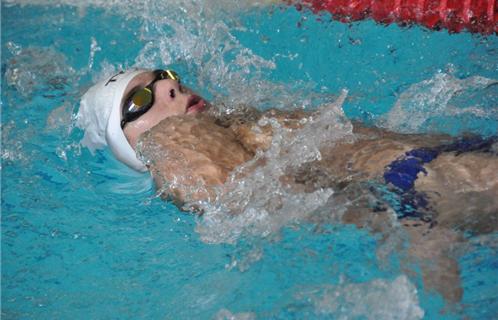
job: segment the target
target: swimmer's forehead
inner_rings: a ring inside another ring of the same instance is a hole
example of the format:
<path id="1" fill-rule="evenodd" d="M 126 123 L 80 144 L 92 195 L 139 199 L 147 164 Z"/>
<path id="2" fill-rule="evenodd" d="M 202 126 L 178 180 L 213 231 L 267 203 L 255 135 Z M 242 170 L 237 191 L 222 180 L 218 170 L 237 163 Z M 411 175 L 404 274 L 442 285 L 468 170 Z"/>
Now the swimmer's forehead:
<path id="1" fill-rule="evenodd" d="M 135 76 L 128 84 L 124 92 L 122 99 L 127 99 L 125 98 L 129 96 L 130 92 L 137 88 L 142 88 L 144 87 L 154 80 L 154 75 L 152 71 L 146 71 Z"/>

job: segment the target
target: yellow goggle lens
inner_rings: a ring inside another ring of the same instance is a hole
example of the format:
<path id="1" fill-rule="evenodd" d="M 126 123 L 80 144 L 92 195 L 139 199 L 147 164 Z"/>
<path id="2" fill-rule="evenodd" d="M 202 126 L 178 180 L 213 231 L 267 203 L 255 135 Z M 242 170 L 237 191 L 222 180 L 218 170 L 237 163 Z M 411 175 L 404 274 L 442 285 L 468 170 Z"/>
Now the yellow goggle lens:
<path id="1" fill-rule="evenodd" d="M 148 88 L 144 88 L 135 93 L 132 98 L 133 103 L 136 107 L 140 108 L 147 105 L 151 103 L 152 99 L 152 93 Z"/>

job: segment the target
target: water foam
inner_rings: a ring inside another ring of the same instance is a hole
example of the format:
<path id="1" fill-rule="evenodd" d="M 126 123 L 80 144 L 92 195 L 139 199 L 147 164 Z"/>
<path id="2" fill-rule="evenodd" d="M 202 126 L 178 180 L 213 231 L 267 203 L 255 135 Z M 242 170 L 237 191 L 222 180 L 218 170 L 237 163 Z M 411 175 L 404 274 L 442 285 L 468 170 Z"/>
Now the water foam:
<path id="1" fill-rule="evenodd" d="M 32 152 L 27 152 L 26 142 L 32 142 L 39 138 L 41 132 L 36 127 L 39 123 L 37 117 L 56 102 L 61 104 L 51 111 L 46 120 L 45 133 L 57 133 L 61 136 L 67 138 L 73 127 L 73 107 L 70 95 L 73 86 L 78 82 L 79 76 L 78 72 L 70 66 L 65 55 L 51 47 L 28 46 L 24 47 L 14 42 L 10 41 L 5 44 L 9 54 L 5 67 L 5 82 L 11 89 L 3 91 L 4 107 L 8 107 L 12 114 L 19 112 L 20 116 L 15 117 L 2 127 L 3 144 L 2 159 L 9 161 L 20 161 L 26 165 L 32 161 Z M 61 149 L 56 152 L 62 158 L 66 158 L 65 151 Z M 67 149 L 73 148 L 72 144 Z"/>
<path id="2" fill-rule="evenodd" d="M 276 68 L 275 60 L 279 53 L 270 58 L 264 58 L 258 55 L 239 41 L 237 34 L 247 31 L 241 18 L 245 12 L 257 10 L 279 2 L 269 0 L 246 0 L 242 1 L 220 0 L 179 0 L 146 2 L 133 0 L 121 1 L 95 0 L 86 1 L 70 0 L 43 1 L 25 0 L 7 0 L 6 5 L 42 5 L 46 6 L 63 5 L 77 7 L 80 11 L 80 15 L 84 15 L 87 8 L 99 8 L 110 14 L 117 14 L 127 19 L 134 19 L 140 21 L 140 27 L 137 31 L 137 37 L 143 46 L 130 67 L 151 68 L 173 65 L 184 75 L 187 84 L 194 84 L 194 89 L 199 89 L 200 93 L 214 98 L 215 102 L 233 108 L 237 105 L 249 105 L 265 108 L 313 107 L 330 98 L 330 95 L 313 93 L 313 84 L 300 81 L 287 85 L 269 82 L 267 74 Z M 89 73 L 94 67 L 95 55 L 105 55 L 93 37 L 87 70 Z M 103 70 L 94 76 L 94 80 L 101 78 L 110 73 L 101 65 Z M 126 66 L 117 65 L 116 68 L 121 69 Z"/>
<path id="3" fill-rule="evenodd" d="M 205 213 L 198 221 L 196 229 L 200 234 L 203 241 L 210 243 L 233 243 L 242 236 L 252 235 L 265 237 L 278 231 L 281 227 L 290 223 L 310 216 L 316 209 L 325 204 L 334 191 L 330 188 L 319 189 L 310 193 L 293 191 L 286 183 L 282 182 L 282 178 L 289 172 L 305 163 L 321 159 L 320 149 L 325 146 L 331 146 L 340 139 L 352 138 L 352 124 L 345 118 L 342 108 L 347 93 L 345 90 L 335 102 L 323 107 L 320 111 L 305 119 L 301 129 L 290 129 L 282 127 L 276 119 L 264 118 L 258 124 L 262 126 L 269 124 L 273 127 L 274 136 L 270 147 L 267 151 L 257 153 L 253 159 L 236 170 L 227 181 L 224 186 L 218 189 L 215 201 L 196 203 Z M 261 162 L 265 165 L 254 166 Z"/>
<path id="4" fill-rule="evenodd" d="M 19 5 L 23 6 L 28 5 L 57 6 L 64 5 L 82 8 L 94 7 L 114 9 L 119 8 L 128 9 L 130 13 L 140 14 L 139 9 L 146 9 L 148 4 L 144 5 L 143 1 L 137 0 L 5 0 L 4 3 L 11 5 Z M 198 7 L 201 2 L 205 2 L 207 6 L 214 9 L 223 8 L 230 11 L 235 11 L 244 10 L 257 7 L 264 6 L 275 3 L 275 0 L 240 0 L 236 1 L 228 0 L 206 0 L 202 1 L 190 0 L 171 0 L 166 4 L 173 6 L 179 6 L 183 5 L 185 10 L 191 9 L 190 4 L 194 4 Z M 138 12 L 133 12 L 134 9 Z"/>
<path id="5" fill-rule="evenodd" d="M 9 42 L 5 45 L 13 57 L 10 59 L 5 72 L 6 83 L 10 86 L 15 87 L 16 91 L 26 98 L 39 93 L 49 93 L 52 95 L 62 95 L 75 80 L 76 71 L 68 64 L 65 56 L 61 53 L 50 47 L 44 47 L 30 46 L 25 48 L 13 42 Z M 19 103 L 15 103 L 11 105 L 19 105 Z"/>
<path id="6" fill-rule="evenodd" d="M 313 304 L 315 314 L 324 315 L 337 319 L 392 319 L 415 320 L 424 318 L 424 310 L 420 307 L 416 288 L 409 280 L 406 276 L 402 275 L 392 281 L 380 279 L 376 279 L 370 282 L 362 283 L 350 283 L 344 282 L 337 285 L 331 285 L 323 286 L 309 290 L 304 290 L 297 295 L 298 299 L 309 301 Z"/>
<path id="7" fill-rule="evenodd" d="M 271 59 L 266 59 L 256 54 L 250 49 L 241 44 L 235 33 L 245 30 L 240 20 L 240 13 L 253 6 L 250 1 L 235 2 L 231 1 L 186 1 L 167 2 L 151 3 L 143 17 L 142 28 L 140 38 L 145 44 L 135 60 L 137 66 L 149 68 L 154 68 L 160 65 L 177 64 L 181 71 L 185 71 L 189 75 L 195 75 L 195 85 L 202 89 L 203 94 L 207 93 L 216 98 L 222 96 L 229 100 L 226 104 L 233 104 L 229 97 L 234 97 L 238 104 L 246 104 L 260 106 L 262 100 L 267 99 L 271 95 L 262 95 L 260 91 L 267 92 L 277 87 L 262 80 L 268 72 L 276 68 L 275 62 Z"/>
<path id="8" fill-rule="evenodd" d="M 438 72 L 431 78 L 412 85 L 400 95 L 392 109 L 388 113 L 380 122 L 381 125 L 395 132 L 416 133 L 426 129 L 428 121 L 436 117 L 445 117 L 456 116 L 464 114 L 470 114 L 475 117 L 482 118 L 490 118 L 498 121 L 498 110 L 494 107 L 490 108 L 485 105 L 469 105 L 458 106 L 452 101 L 456 98 L 472 91 L 479 91 L 482 95 L 482 91 L 490 87 L 498 84 L 498 80 L 477 76 L 460 79 L 449 73 Z"/>
<path id="9" fill-rule="evenodd" d="M 221 309 L 213 318 L 213 320 L 255 320 L 256 318 L 255 314 L 246 312 L 238 313 L 235 314 L 226 309 Z"/>

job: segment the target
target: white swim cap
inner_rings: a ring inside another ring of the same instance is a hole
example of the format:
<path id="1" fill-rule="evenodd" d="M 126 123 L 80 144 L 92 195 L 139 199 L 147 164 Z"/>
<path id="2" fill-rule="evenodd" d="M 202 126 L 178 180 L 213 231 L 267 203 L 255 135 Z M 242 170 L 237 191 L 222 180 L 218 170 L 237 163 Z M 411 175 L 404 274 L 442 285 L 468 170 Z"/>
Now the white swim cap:
<path id="1" fill-rule="evenodd" d="M 77 126 L 85 131 L 84 137 L 81 141 L 82 144 L 90 149 L 92 153 L 97 149 L 101 149 L 108 145 L 116 158 L 131 168 L 142 172 L 147 170 L 146 166 L 138 159 L 134 150 L 128 141 L 121 128 L 121 103 L 124 92 L 128 84 L 135 76 L 149 70 L 139 70 L 121 71 L 111 77 L 99 82 L 90 88 L 83 96 L 80 102 L 80 106 L 77 117 Z"/>

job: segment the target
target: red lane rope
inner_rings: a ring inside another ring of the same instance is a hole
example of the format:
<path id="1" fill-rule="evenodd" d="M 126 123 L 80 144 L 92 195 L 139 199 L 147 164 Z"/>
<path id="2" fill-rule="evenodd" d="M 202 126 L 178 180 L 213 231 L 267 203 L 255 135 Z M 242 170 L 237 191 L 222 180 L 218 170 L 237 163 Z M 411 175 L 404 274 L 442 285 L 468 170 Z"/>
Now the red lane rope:
<path id="1" fill-rule="evenodd" d="M 327 11 L 331 13 L 333 18 L 345 22 L 349 22 L 371 18 L 380 23 L 420 24 L 432 30 L 446 29 L 450 32 L 455 33 L 467 30 L 473 33 L 490 34 L 498 34 L 498 0 L 377 0 L 310 0 L 292 1 L 286 0 L 292 3 L 297 3 L 298 9 L 303 5 L 309 7 L 315 12 Z"/>

